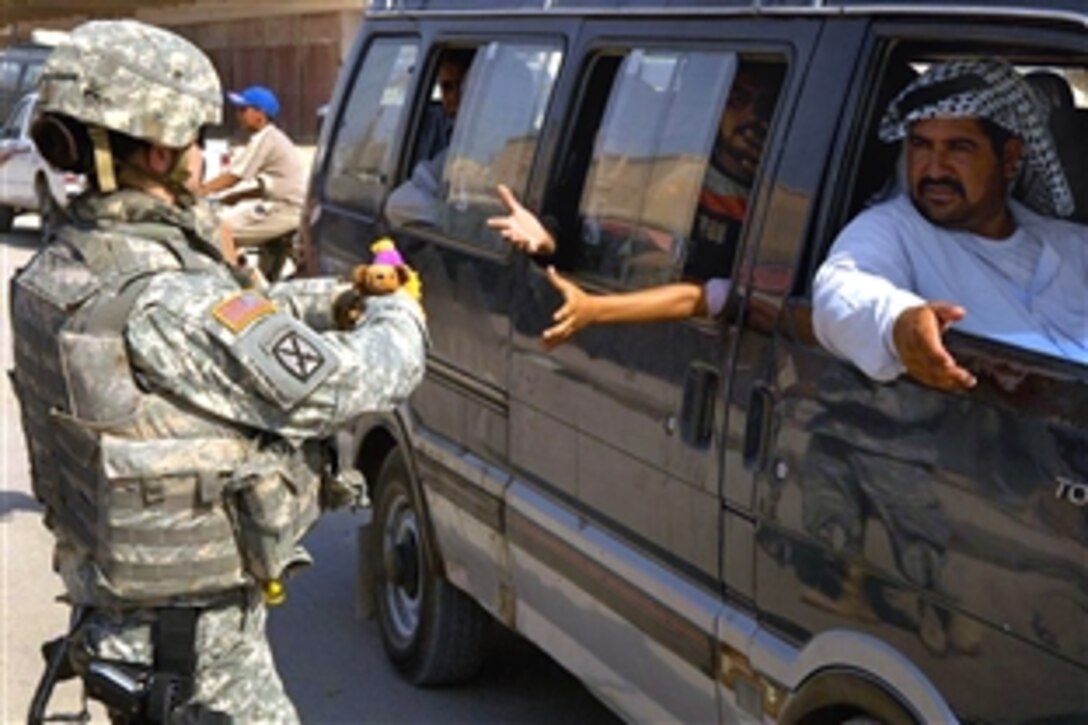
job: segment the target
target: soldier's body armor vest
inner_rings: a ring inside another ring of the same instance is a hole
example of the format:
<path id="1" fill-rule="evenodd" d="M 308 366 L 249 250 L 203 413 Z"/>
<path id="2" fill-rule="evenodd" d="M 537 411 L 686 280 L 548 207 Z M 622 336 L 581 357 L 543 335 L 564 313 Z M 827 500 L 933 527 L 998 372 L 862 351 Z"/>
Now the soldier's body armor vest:
<path id="1" fill-rule="evenodd" d="M 293 466 L 307 471 L 301 478 L 313 479 L 320 464 L 307 466 L 258 447 L 258 435 L 145 388 L 131 366 L 123 332 L 136 300 L 155 274 L 169 271 L 230 276 L 221 264 L 191 250 L 181 230 L 162 224 L 141 223 L 91 229 L 66 227 L 12 280 L 10 293 L 15 354 L 14 376 L 29 452 L 34 493 L 46 506 L 46 524 L 84 559 L 94 578 L 87 591 L 72 598 L 161 604 L 222 592 L 275 576 L 290 557 L 299 536 L 318 516 L 316 481 L 285 489 L 280 473 Z M 273 489 L 249 502 L 224 492 L 238 491 L 237 469 L 249 470 L 249 490 Z M 247 539 L 270 550 L 262 563 L 243 549 Z"/>

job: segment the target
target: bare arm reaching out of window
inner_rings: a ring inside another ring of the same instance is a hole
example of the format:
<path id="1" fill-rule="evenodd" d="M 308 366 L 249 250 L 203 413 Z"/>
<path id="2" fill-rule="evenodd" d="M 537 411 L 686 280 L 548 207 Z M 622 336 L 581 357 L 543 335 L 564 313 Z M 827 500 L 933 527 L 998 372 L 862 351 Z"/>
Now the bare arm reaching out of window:
<path id="1" fill-rule="evenodd" d="M 543 332 L 542 341 L 545 347 L 552 348 L 566 341 L 577 332 L 592 324 L 609 323 L 633 323 L 678 320 L 707 315 L 710 310 L 718 311 L 722 304 L 714 304 L 719 297 L 723 304 L 727 289 L 720 291 L 715 283 L 728 283 L 724 280 L 712 280 L 704 284 L 693 282 L 678 282 L 625 293 L 594 295 L 587 293 L 576 284 L 549 267 L 547 273 L 549 281 L 564 297 L 564 303 L 553 315 L 554 324 Z M 488 226 L 497 231 L 515 247 L 530 254 L 549 255 L 555 252 L 557 243 L 538 218 L 521 204 L 508 187 L 499 184 L 498 193 L 509 215 L 488 219 Z"/>

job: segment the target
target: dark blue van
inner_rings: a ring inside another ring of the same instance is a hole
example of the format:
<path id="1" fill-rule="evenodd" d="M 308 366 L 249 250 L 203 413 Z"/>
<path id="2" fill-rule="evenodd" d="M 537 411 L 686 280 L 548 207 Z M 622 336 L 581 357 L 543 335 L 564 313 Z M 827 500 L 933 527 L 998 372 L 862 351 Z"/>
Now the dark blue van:
<path id="1" fill-rule="evenodd" d="M 359 547 L 364 605 L 375 612 L 389 656 L 406 677 L 420 685 L 464 680 L 480 667 L 482 624 L 491 617 L 537 643 L 626 720 L 648 722 L 1088 722 L 1088 367 L 953 331 L 946 344 L 980 380 L 970 393 L 942 393 L 905 378 L 879 385 L 821 347 L 812 330 L 812 278 L 840 229 L 895 182 L 898 152 L 878 142 L 877 126 L 888 101 L 923 69 L 940 60 L 984 54 L 1061 77 L 1075 102 L 1053 118 L 1059 151 L 1078 200 L 1088 198 L 1088 4 L 1083 0 L 973 2 L 808 0 L 392 0 L 373 4 L 339 81 L 318 148 L 306 212 L 311 270 L 346 275 L 380 234 L 392 234 L 423 279 L 432 346 L 424 386 L 396 415 L 367 417 L 340 438 L 341 456 L 366 474 L 375 511 Z M 589 328 L 561 347 L 545 352 L 538 339 L 559 303 L 540 262 L 515 251 L 485 225 L 502 208 L 494 189 L 501 182 L 560 231 L 554 266 L 590 291 L 624 291 L 676 279 L 684 269 L 715 132 L 744 72 L 759 68 L 769 121 L 765 143 L 754 164 L 734 256 L 718 264 L 733 281 L 725 311 L 715 319 Z M 436 154 L 422 148 L 442 107 L 441 64 L 470 56 L 448 145 Z"/>

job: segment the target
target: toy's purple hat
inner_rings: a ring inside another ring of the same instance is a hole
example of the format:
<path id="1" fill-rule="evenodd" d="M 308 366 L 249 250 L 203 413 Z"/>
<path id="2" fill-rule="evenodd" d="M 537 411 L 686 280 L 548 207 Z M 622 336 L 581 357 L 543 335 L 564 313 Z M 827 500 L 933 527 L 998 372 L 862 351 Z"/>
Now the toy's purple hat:
<path id="1" fill-rule="evenodd" d="M 373 263 L 376 264 L 396 266 L 402 266 L 404 262 L 403 258 L 397 249 L 388 249 L 379 251 L 374 254 Z"/>
<path id="2" fill-rule="evenodd" d="M 372 245 L 371 250 L 373 254 L 373 263 L 383 265 L 400 266 L 404 266 L 404 259 L 391 241 L 387 239 L 382 239 Z"/>

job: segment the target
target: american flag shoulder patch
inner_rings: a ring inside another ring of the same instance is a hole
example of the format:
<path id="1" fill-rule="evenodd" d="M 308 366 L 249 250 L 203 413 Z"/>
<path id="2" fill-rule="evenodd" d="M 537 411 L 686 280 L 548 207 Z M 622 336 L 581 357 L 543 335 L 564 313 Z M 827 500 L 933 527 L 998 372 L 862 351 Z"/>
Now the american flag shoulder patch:
<path id="1" fill-rule="evenodd" d="M 212 309 L 212 314 L 216 320 L 229 329 L 232 333 L 237 334 L 262 317 L 277 312 L 274 304 L 262 295 L 248 291 L 234 294 L 218 303 Z"/>

